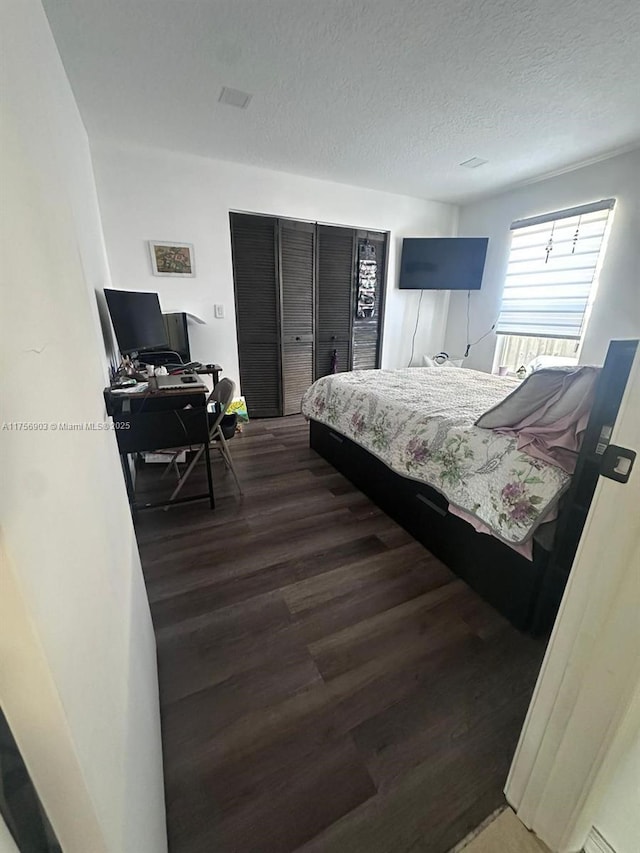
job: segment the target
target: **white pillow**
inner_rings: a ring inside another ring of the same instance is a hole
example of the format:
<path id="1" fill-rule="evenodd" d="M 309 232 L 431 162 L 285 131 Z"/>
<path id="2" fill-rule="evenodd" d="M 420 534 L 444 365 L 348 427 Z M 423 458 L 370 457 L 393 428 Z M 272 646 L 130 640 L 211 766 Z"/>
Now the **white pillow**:
<path id="1" fill-rule="evenodd" d="M 535 357 L 526 365 L 527 373 L 529 374 L 544 368 L 563 366 L 572 366 L 577 364 L 578 360 L 577 356 L 568 356 L 546 355 L 542 354 Z"/>

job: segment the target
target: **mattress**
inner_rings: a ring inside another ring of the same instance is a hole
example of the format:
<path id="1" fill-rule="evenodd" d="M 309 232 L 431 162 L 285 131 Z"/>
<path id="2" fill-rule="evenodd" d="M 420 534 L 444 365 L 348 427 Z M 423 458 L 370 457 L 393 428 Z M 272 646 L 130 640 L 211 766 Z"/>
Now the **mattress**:
<path id="1" fill-rule="evenodd" d="M 435 367 L 392 370 L 355 371 L 327 376 L 316 381 L 305 394 L 302 401 L 302 412 L 306 417 L 327 425 L 360 445 L 398 474 L 427 484 L 444 495 L 450 504 L 487 526 L 493 535 L 511 546 L 528 542 L 536 529 L 555 507 L 570 482 L 570 475 L 551 463 L 536 459 L 518 449 L 516 438 L 474 426 L 475 420 L 514 390 L 517 380 L 467 369 Z"/>

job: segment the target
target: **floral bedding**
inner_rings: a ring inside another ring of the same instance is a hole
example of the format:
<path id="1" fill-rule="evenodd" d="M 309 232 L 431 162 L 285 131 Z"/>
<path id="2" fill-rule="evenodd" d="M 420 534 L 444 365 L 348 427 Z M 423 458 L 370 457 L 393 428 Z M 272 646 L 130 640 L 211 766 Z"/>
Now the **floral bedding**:
<path id="1" fill-rule="evenodd" d="M 359 444 L 400 475 L 426 483 L 443 494 L 452 505 L 474 516 L 489 527 L 495 536 L 508 544 L 519 544 L 529 540 L 535 529 L 554 506 L 570 482 L 570 476 L 560 468 L 518 450 L 516 438 L 473 426 L 481 414 L 504 398 L 515 386 L 515 380 L 466 369 L 437 367 L 394 370 L 355 371 L 323 377 L 314 383 L 303 396 L 302 411 L 306 417 L 327 425 Z"/>

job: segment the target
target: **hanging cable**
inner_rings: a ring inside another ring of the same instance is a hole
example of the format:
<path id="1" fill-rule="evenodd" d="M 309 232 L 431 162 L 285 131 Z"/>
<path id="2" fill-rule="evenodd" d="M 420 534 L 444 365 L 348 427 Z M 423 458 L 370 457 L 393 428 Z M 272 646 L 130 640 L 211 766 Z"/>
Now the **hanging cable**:
<path id="1" fill-rule="evenodd" d="M 469 289 L 467 293 L 466 328 L 466 347 L 464 355 L 464 359 L 468 357 L 471 348 L 479 343 L 487 337 L 495 328 L 497 324 L 497 318 L 493 323 L 489 330 L 473 342 L 470 341 L 470 308 L 471 292 Z"/>
<path id="2" fill-rule="evenodd" d="M 408 367 L 411 367 L 414 355 L 415 341 L 419 322 L 422 299 L 424 294 L 424 290 L 421 290 L 420 295 L 416 317 L 416 321 L 412 338 L 411 355 L 409 360 Z"/>
<path id="3" fill-rule="evenodd" d="M 467 292 L 466 319 L 466 345 L 465 358 L 467 357 L 470 349 L 470 306 L 471 292 L 469 289 Z"/>

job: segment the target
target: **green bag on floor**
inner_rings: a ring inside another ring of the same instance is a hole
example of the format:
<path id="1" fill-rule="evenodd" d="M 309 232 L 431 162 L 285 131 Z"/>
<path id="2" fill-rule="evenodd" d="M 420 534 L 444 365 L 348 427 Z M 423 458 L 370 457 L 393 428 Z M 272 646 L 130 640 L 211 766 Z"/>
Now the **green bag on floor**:
<path id="1" fill-rule="evenodd" d="M 235 414 L 240 422 L 249 422 L 249 418 L 245 398 L 242 396 L 233 400 L 228 407 L 226 413 L 227 415 Z"/>

